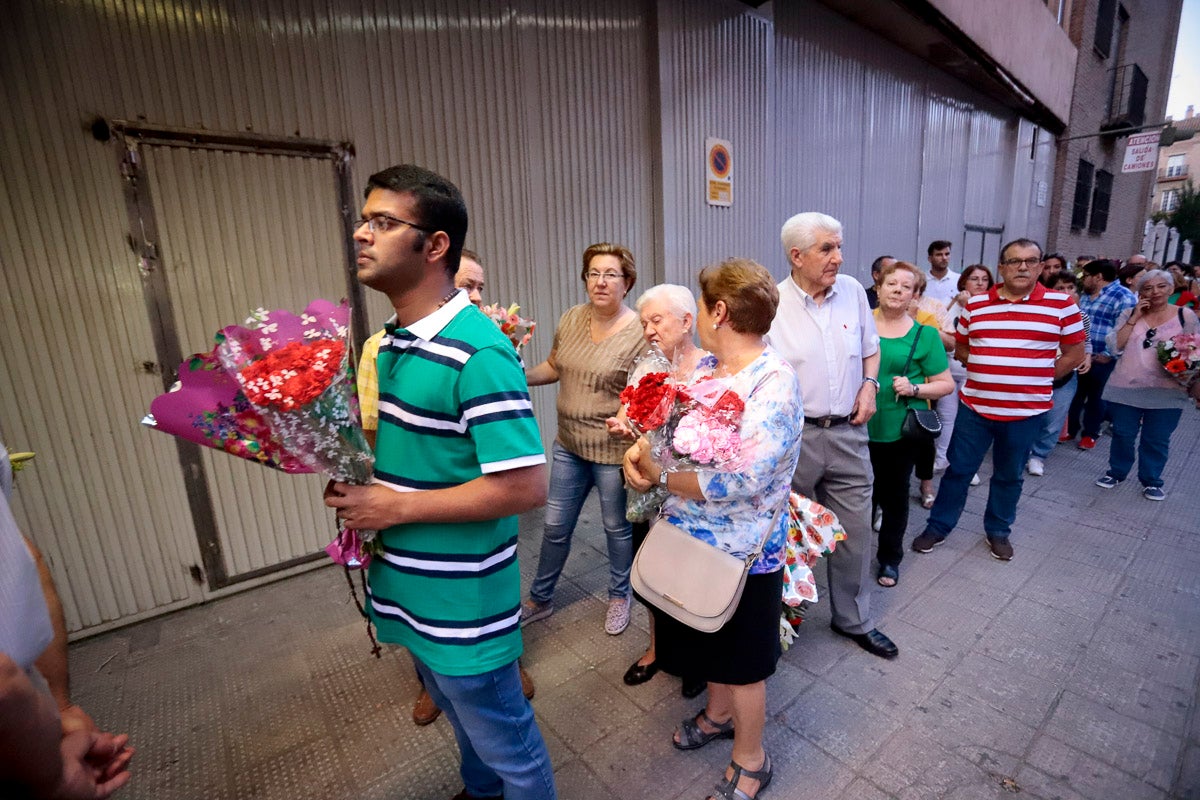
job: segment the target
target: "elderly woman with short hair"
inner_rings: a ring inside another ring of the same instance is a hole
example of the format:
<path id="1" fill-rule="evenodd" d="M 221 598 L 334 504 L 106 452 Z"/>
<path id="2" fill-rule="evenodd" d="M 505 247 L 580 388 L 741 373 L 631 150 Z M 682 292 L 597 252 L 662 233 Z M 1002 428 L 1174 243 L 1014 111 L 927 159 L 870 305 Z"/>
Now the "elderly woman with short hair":
<path id="1" fill-rule="evenodd" d="M 705 351 L 695 346 L 693 339 L 697 314 L 697 303 L 691 291 L 682 285 L 662 284 L 650 288 L 640 296 L 635 306 L 640 315 L 643 337 L 647 343 L 657 348 L 672 364 L 675 380 L 686 383 L 712 369 L 716 360 Z M 650 617 L 650 641 L 644 654 L 630 666 L 622 678 L 625 684 L 632 686 L 649 681 L 658 672 L 654 618 Z M 626 421 L 626 409 L 623 405 L 617 416 L 607 420 L 610 435 L 635 442 L 637 435 Z M 659 366 L 654 359 L 644 359 L 630 371 L 628 383 L 635 386 L 646 374 Z M 633 548 L 635 553 L 647 536 L 649 521 L 634 521 L 632 525 Z M 704 690 L 704 685 L 685 677 L 682 690 L 685 697 L 694 697 Z"/>
<path id="2" fill-rule="evenodd" d="M 708 704 L 693 717 L 683 721 L 673 740 L 678 749 L 695 749 L 719 738 L 734 738 L 732 761 L 711 797 L 731 800 L 756 797 L 771 781 L 772 765 L 762 745 L 766 713 L 766 678 L 773 674 L 780 654 L 779 623 L 790 482 L 798 461 L 803 414 L 798 381 L 790 365 L 764 341 L 779 303 L 778 290 L 768 270 L 748 259 L 732 259 L 704 269 L 700 276 L 701 297 L 697 319 L 701 344 L 717 358 L 712 375 L 741 397 L 745 406 L 740 426 L 742 446 L 737 470 L 703 469 L 667 472 L 655 460 L 644 437 L 628 450 L 624 463 L 625 476 L 632 488 L 643 491 L 660 484 L 670 492 L 661 512 L 667 520 L 693 536 L 741 559 L 750 556 L 765 541 L 761 554 L 753 564 L 737 609 L 731 619 L 716 633 L 701 633 L 656 610 L 655 619 L 661 668 L 674 674 L 698 674 L 708 681 Z"/>

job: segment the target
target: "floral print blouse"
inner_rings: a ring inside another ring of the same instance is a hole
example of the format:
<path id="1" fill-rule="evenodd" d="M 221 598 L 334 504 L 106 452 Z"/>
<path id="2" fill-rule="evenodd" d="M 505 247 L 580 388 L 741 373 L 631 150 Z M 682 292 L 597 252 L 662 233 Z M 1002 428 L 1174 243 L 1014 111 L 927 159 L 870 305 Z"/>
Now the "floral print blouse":
<path id="1" fill-rule="evenodd" d="M 799 383 L 791 366 L 769 346 L 755 360 L 734 375 L 721 380 L 746 403 L 739 431 L 743 446 L 738 463 L 740 471 L 698 470 L 697 474 L 704 501 L 697 501 L 671 495 L 663 505 L 664 517 L 693 536 L 738 557 L 744 557 L 755 549 L 774 516 L 775 524 L 761 555 L 750 571 L 754 574 L 774 572 L 783 566 L 788 514 L 776 512 L 784 507 L 791 489 L 791 481 L 799 458 L 803 420 Z"/>

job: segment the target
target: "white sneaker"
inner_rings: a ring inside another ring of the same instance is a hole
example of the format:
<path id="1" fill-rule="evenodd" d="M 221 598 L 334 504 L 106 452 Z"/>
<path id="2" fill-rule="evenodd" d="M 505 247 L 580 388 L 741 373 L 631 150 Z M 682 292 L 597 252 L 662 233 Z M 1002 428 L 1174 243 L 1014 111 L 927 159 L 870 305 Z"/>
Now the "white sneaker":
<path id="1" fill-rule="evenodd" d="M 1035 457 L 1030 457 L 1027 464 L 1027 471 L 1031 476 L 1040 477 L 1044 476 L 1044 463 L 1042 459 Z"/>
<path id="2" fill-rule="evenodd" d="M 608 606 L 605 623 L 605 632 L 610 635 L 618 635 L 626 629 L 630 620 L 630 598 L 610 598 Z"/>
<path id="3" fill-rule="evenodd" d="M 981 484 L 981 480 L 977 472 L 972 478 L 969 485 L 972 486 L 977 486 Z"/>

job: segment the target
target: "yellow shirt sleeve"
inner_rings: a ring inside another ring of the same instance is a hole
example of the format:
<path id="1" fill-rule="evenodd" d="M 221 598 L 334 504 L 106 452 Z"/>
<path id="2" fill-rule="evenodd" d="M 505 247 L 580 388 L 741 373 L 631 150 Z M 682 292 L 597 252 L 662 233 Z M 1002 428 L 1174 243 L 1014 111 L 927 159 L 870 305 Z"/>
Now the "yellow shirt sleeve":
<path id="1" fill-rule="evenodd" d="M 381 330 L 369 338 L 364 343 L 357 373 L 357 385 L 362 426 L 364 430 L 374 431 L 378 429 L 378 403 L 379 390 L 377 360 L 379 348 L 385 331 Z"/>

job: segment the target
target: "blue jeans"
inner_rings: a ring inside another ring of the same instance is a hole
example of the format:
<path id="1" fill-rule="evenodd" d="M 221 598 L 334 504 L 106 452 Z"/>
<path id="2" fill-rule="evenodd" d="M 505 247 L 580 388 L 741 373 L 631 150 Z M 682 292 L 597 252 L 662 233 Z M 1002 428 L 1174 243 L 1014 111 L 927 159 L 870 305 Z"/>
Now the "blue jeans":
<path id="1" fill-rule="evenodd" d="M 598 487 L 603 525 L 606 533 L 610 566 L 609 598 L 627 598 L 631 594 L 629 577 L 633 555 L 631 525 L 625 515 L 626 493 L 621 466 L 594 463 L 580 458 L 555 442 L 552 448 L 553 461 L 544 522 L 544 530 L 537 573 L 530 590 L 530 598 L 542 604 L 552 600 L 556 585 L 569 555 L 572 535 L 582 507 L 593 486 Z"/>
<path id="2" fill-rule="evenodd" d="M 1138 478 L 1144 487 L 1163 487 L 1161 475 L 1168 458 L 1170 439 L 1182 416 L 1182 408 L 1168 408 L 1156 409 L 1140 408 L 1117 402 L 1109 402 L 1108 406 L 1112 421 L 1112 440 L 1110 448 L 1108 475 L 1123 481 L 1130 473 L 1135 457 L 1135 441 L 1138 437 L 1139 425 L 1141 430 L 1137 446 Z"/>
<path id="3" fill-rule="evenodd" d="M 1078 385 L 1076 375 L 1072 373 L 1071 378 L 1066 384 L 1053 390 L 1053 407 L 1045 416 L 1045 421 L 1043 427 L 1031 449 L 1031 455 L 1044 460 L 1054 448 L 1060 436 Z"/>
<path id="4" fill-rule="evenodd" d="M 1047 412 L 1018 420 L 1001 421 L 985 418 L 960 401 L 954 430 L 948 450 L 949 465 L 943 477 L 925 531 L 943 539 L 956 527 L 965 505 L 968 487 L 972 478 L 978 470 L 990 446 L 992 450 L 993 470 L 984 519 L 985 533 L 989 539 L 1007 540 L 1010 534 L 1023 484 L 1024 467 L 1034 439 L 1042 429 Z"/>
<path id="5" fill-rule="evenodd" d="M 425 687 L 452 727 L 462 758 L 460 771 L 467 792 L 474 797 L 504 796 L 508 800 L 553 800 L 557 797 L 553 771 L 545 742 L 535 722 L 532 707 L 523 695 L 517 662 L 480 675 L 470 676 L 447 676 L 434 672 L 415 656 L 413 660 Z"/>

